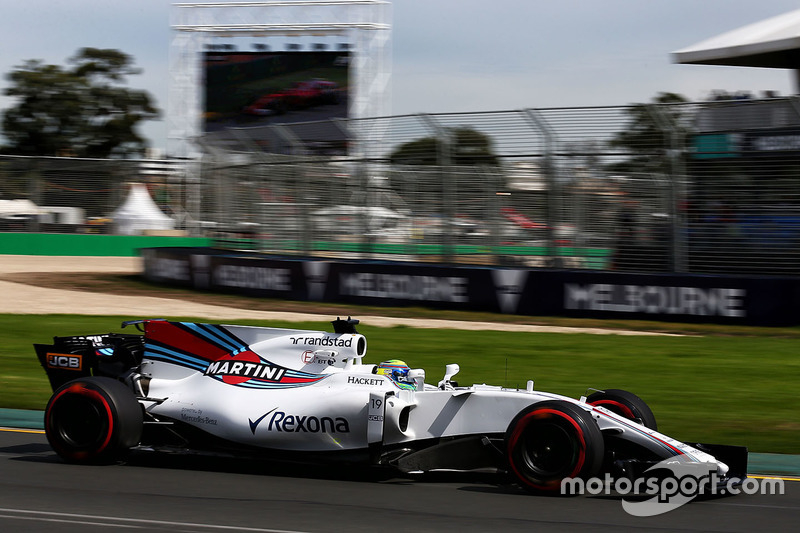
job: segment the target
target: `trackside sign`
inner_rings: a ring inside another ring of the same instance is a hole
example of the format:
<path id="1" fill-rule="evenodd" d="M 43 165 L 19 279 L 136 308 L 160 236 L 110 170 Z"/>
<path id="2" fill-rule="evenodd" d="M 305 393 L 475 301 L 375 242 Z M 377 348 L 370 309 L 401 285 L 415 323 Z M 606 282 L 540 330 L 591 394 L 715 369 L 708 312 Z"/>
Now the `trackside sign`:
<path id="1" fill-rule="evenodd" d="M 341 295 L 373 298 L 449 302 L 468 302 L 468 295 L 467 290 L 468 280 L 462 277 L 397 274 L 391 273 L 357 272 L 344 272 L 340 274 L 339 287 Z"/>
<path id="2" fill-rule="evenodd" d="M 520 267 L 435 265 L 424 263 L 377 262 L 307 259 L 289 259 L 252 253 L 221 254 L 211 249 L 150 248 L 142 251 L 145 275 L 151 281 L 192 287 L 196 289 L 244 294 L 255 297 L 274 297 L 298 300 L 393 306 L 423 305 L 429 308 L 483 311 L 532 316 L 559 316 L 585 318 L 605 318 L 624 317 L 633 319 L 746 324 L 760 326 L 800 326 L 800 277 L 697 275 L 686 273 L 635 273 L 593 270 L 566 270 Z"/>
<path id="3" fill-rule="evenodd" d="M 629 284 L 621 285 L 604 283 L 588 284 L 566 283 L 564 308 L 572 310 L 585 310 L 653 314 L 734 317 L 746 317 L 744 306 L 745 290 L 736 288 L 707 288 L 676 286 L 636 285 Z"/>

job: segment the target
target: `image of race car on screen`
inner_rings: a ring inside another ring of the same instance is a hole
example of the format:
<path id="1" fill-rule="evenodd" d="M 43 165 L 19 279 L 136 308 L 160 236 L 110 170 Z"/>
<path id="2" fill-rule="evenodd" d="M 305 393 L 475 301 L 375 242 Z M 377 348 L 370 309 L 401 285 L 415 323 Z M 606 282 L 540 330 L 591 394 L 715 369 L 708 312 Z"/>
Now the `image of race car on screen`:
<path id="1" fill-rule="evenodd" d="M 294 82 L 290 87 L 277 92 L 264 95 L 260 97 L 251 104 L 244 108 L 243 112 L 249 115 L 260 116 L 281 115 L 292 110 L 305 109 L 316 106 L 328 104 L 338 104 L 341 98 L 339 86 L 334 82 L 321 79 L 310 80 Z"/>
<path id="2" fill-rule="evenodd" d="M 138 332 L 54 337 L 52 343 L 33 345 L 54 391 L 45 411 L 45 430 L 49 443 L 61 458 L 72 463 L 105 463 L 117 461 L 133 450 L 229 454 L 325 464 L 344 462 L 393 469 L 402 475 L 442 471 L 491 471 L 533 493 L 558 494 L 563 480 L 599 476 L 638 479 L 660 461 L 675 459 L 708 467 L 721 483 L 739 483 L 746 478 L 747 450 L 743 447 L 682 442 L 659 432 L 654 414 L 641 398 L 625 390 L 601 389 L 577 399 L 534 389 L 534 381 L 515 389 L 483 384 L 461 386 L 454 378 L 460 369 L 457 363 L 446 364 L 442 378 L 428 384 L 424 369 L 415 369 L 398 359 L 367 363 L 367 339 L 355 330 L 359 320 L 336 318 L 333 332 L 169 321 L 159 319 L 137 320 L 122 323 Z"/>

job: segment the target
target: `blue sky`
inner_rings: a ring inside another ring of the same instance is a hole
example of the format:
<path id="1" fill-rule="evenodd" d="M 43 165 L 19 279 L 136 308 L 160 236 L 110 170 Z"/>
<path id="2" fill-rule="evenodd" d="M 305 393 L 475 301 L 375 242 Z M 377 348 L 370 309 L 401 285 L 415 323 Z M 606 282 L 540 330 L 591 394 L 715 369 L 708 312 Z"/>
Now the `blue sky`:
<path id="1" fill-rule="evenodd" d="M 661 90 L 681 93 L 691 99 L 704 99 L 712 90 L 749 91 L 777 90 L 781 94 L 792 94 L 791 72 L 784 70 L 671 64 L 669 53 L 741 26 L 799 8 L 796 0 L 546 0 L 393 0 L 393 24 L 392 110 L 394 114 L 505 110 L 518 108 L 617 105 L 648 101 Z M 116 48 L 131 55 L 144 73 L 128 80 L 131 87 L 147 90 L 162 108 L 167 106 L 171 0 L 1 0 L 0 34 L 5 38 L 0 55 L 0 72 L 4 75 L 28 58 L 62 65 L 81 47 Z M 141 129 L 156 148 L 166 146 L 166 123 L 150 122 Z M 0 109 L 14 102 L 0 95 Z M 0 88 L 8 84 L 3 76 Z"/>

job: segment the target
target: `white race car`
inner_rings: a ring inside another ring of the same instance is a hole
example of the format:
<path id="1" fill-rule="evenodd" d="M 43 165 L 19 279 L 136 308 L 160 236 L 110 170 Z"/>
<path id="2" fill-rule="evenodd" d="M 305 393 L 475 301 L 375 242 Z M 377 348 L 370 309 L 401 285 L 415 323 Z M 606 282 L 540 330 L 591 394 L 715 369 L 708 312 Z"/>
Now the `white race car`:
<path id="1" fill-rule="evenodd" d="M 563 479 L 608 476 L 633 479 L 663 460 L 672 458 L 708 467 L 721 482 L 741 482 L 746 476 L 747 448 L 684 443 L 657 432 L 655 417 L 645 403 L 632 393 L 615 389 L 601 390 L 579 400 L 535 390 L 531 380 L 523 390 L 484 385 L 460 386 L 453 380 L 459 365 L 448 364 L 443 378 L 436 385 L 425 383 L 425 373 L 396 360 L 375 364 L 365 363 L 367 339 L 356 332 L 357 319 L 333 320 L 334 332 L 147 320 L 125 322 L 123 326 L 134 324 L 143 334 L 114 333 L 54 338 L 53 344 L 35 344 L 37 355 L 49 378 L 54 391 L 45 411 L 45 432 L 52 447 L 66 462 L 113 462 L 132 449 L 175 449 L 254 454 L 271 460 L 352 461 L 393 467 L 403 472 L 494 470 L 511 475 L 521 486 L 533 492 L 558 493 Z"/>

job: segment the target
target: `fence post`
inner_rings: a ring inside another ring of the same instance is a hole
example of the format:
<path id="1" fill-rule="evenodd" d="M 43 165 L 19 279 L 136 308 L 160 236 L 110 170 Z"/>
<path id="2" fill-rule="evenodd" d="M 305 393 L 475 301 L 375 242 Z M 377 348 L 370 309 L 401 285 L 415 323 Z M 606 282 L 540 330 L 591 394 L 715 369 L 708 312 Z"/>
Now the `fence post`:
<path id="1" fill-rule="evenodd" d="M 489 226 L 489 236 L 488 243 L 490 251 L 489 258 L 491 264 L 502 265 L 505 261 L 503 257 L 499 253 L 500 236 L 499 235 L 500 230 L 498 222 L 501 211 L 500 197 L 498 193 L 502 188 L 498 170 L 495 168 L 487 168 L 482 166 L 477 168 L 484 174 L 485 194 L 488 200 L 484 216 L 488 222 Z"/>
<path id="2" fill-rule="evenodd" d="M 557 135 L 546 121 L 536 109 L 529 108 L 522 110 L 523 115 L 527 118 L 531 126 L 543 136 L 545 148 L 541 170 L 547 184 L 546 221 L 547 246 L 549 258 L 549 266 L 553 268 L 561 268 L 562 264 L 560 253 L 556 245 L 556 238 L 555 229 L 560 221 L 561 195 L 557 175 L 557 170 L 554 162 L 555 148 L 557 141 Z"/>
<path id="3" fill-rule="evenodd" d="M 437 139 L 437 161 L 441 179 L 442 225 L 442 262 L 452 263 L 454 258 L 454 246 L 453 225 L 455 210 L 453 198 L 454 186 L 451 171 L 452 153 L 452 144 L 449 131 L 440 125 L 429 114 L 421 114 L 420 117 L 427 126 L 434 131 Z"/>
<path id="4" fill-rule="evenodd" d="M 312 230 L 308 202 L 302 200 L 303 196 L 309 192 L 309 174 L 306 167 L 305 157 L 309 153 L 304 144 L 287 126 L 280 124 L 272 124 L 272 128 L 280 138 L 284 140 L 291 148 L 291 155 L 296 157 L 296 164 L 291 165 L 295 186 L 294 197 L 300 220 L 300 238 L 299 249 L 306 257 L 310 256 L 313 248 L 311 240 Z"/>
<path id="5" fill-rule="evenodd" d="M 181 162 L 177 169 L 177 176 L 172 176 L 183 191 L 184 201 L 184 212 L 185 216 L 183 222 L 184 229 L 192 236 L 200 236 L 202 229 L 200 225 L 202 209 L 201 205 L 202 193 L 201 189 L 202 181 L 200 173 L 202 163 L 197 159 L 188 159 Z"/>
<path id="6" fill-rule="evenodd" d="M 685 173 L 683 167 L 683 161 L 685 133 L 679 125 L 678 120 L 664 113 L 664 107 L 677 107 L 681 104 L 649 104 L 647 108 L 656 125 L 663 135 L 665 155 L 667 164 L 666 171 L 670 186 L 670 200 L 671 242 L 671 261 L 670 266 L 673 272 L 680 273 L 687 272 L 687 244 L 685 240 L 685 227 L 684 214 L 680 204 L 686 198 L 685 183 Z"/>
<path id="7" fill-rule="evenodd" d="M 32 201 L 38 206 L 42 206 L 42 180 L 40 160 L 34 157 L 31 161 L 32 172 L 31 173 L 32 178 L 30 181 L 30 196 Z M 28 227 L 28 231 L 37 232 L 40 230 L 38 213 L 36 216 L 31 219 L 31 223 Z"/>
<path id="8" fill-rule="evenodd" d="M 370 233 L 371 184 L 370 177 L 372 173 L 372 166 L 367 152 L 368 146 L 365 139 L 369 137 L 365 135 L 362 129 L 364 124 L 370 124 L 365 119 L 339 118 L 330 119 L 345 135 L 351 141 L 350 160 L 353 164 L 350 168 L 351 176 L 357 190 L 350 196 L 349 203 L 356 208 L 361 208 L 360 212 L 356 210 L 352 215 L 358 222 L 352 226 L 359 229 L 361 239 L 357 244 L 356 251 L 352 253 L 354 257 L 374 258 L 375 248 L 375 236 Z"/>

